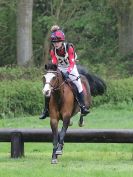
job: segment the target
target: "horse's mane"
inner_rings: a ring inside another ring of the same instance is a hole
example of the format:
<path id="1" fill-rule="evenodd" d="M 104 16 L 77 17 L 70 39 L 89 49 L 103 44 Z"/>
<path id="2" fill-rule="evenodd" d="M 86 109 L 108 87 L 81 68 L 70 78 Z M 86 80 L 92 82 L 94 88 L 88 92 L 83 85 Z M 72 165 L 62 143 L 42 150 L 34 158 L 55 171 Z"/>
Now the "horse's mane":
<path id="1" fill-rule="evenodd" d="M 57 71 L 57 65 L 56 64 L 48 63 L 49 64 L 45 65 L 45 70 L 46 70 L 49 71 L 47 70 Z"/>
<path id="2" fill-rule="evenodd" d="M 101 95 L 106 92 L 107 87 L 104 81 L 99 77 L 91 73 L 84 67 L 80 65 L 77 65 L 78 70 L 79 74 L 80 74 L 84 75 L 87 79 L 89 83 L 90 87 L 91 93 L 92 96 Z"/>

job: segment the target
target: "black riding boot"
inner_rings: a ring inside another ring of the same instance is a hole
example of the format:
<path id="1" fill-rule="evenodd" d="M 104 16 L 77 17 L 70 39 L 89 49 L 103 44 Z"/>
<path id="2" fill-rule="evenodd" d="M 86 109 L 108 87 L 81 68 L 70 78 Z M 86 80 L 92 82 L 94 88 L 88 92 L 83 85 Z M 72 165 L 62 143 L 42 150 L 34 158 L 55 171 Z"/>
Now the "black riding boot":
<path id="1" fill-rule="evenodd" d="M 82 92 L 77 94 L 78 97 L 77 97 L 79 104 L 79 105 L 81 109 L 81 114 L 84 115 L 88 114 L 90 112 L 86 107 L 84 101 L 84 95 L 83 90 Z"/>
<path id="2" fill-rule="evenodd" d="M 46 119 L 49 115 L 49 102 L 50 98 L 49 97 L 45 97 L 45 106 L 43 111 L 39 118 L 40 119 Z"/>

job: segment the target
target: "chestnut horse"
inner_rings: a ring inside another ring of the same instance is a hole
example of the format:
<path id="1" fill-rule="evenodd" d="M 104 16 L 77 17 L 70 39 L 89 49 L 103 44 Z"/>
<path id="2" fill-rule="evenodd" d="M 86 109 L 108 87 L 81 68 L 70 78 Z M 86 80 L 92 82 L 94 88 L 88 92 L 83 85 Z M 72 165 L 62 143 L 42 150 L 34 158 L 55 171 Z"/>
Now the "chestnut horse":
<path id="1" fill-rule="evenodd" d="M 50 124 L 51 126 L 53 137 L 53 150 L 51 163 L 56 165 L 57 161 L 57 156 L 62 154 L 63 147 L 65 135 L 68 127 L 70 123 L 70 119 L 76 114 L 81 111 L 78 102 L 76 98 L 76 94 L 75 93 L 76 91 L 72 86 L 69 81 L 68 81 L 64 78 L 62 72 L 56 67 L 58 66 L 53 64 L 49 64 L 45 66 L 46 73 L 43 78 L 44 80 L 44 84 L 43 93 L 45 96 L 50 98 L 49 105 Z M 78 69 L 85 75 L 81 75 L 81 80 L 83 87 L 85 103 L 88 109 L 91 105 L 91 95 L 89 83 L 87 76 L 85 76 L 86 73 L 82 71 L 82 67 Z M 58 126 L 59 120 L 62 120 L 63 124 L 60 133 L 58 133 Z M 83 122 L 83 115 L 80 114 L 80 116 L 79 125 L 82 126 Z"/>

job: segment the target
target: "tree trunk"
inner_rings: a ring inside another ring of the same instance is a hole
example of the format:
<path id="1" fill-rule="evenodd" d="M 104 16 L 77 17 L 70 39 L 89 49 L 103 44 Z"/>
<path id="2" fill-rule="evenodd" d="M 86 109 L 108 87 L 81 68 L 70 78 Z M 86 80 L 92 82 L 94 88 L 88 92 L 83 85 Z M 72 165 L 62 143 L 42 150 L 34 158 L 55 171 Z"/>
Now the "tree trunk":
<path id="1" fill-rule="evenodd" d="M 120 17 L 119 20 L 119 49 L 121 54 L 124 55 L 125 55 L 132 52 L 133 50 L 133 3 L 131 0 L 127 7 L 125 7 L 125 11 L 122 12 Z"/>
<path id="2" fill-rule="evenodd" d="M 33 4 L 33 0 L 20 0 L 18 1 L 17 14 L 17 64 L 20 66 L 31 66 L 33 64 L 33 60 L 32 41 L 32 14 Z"/>
<path id="3" fill-rule="evenodd" d="M 131 53 L 133 50 L 133 0 L 114 0 L 116 1 L 109 0 L 110 4 L 112 5 L 115 10 L 118 21 L 118 25 L 119 41 L 119 50 L 120 52 L 123 56 L 129 54 L 127 53 Z"/>
<path id="4" fill-rule="evenodd" d="M 42 66 L 43 65 L 48 63 L 49 50 L 50 48 L 49 35 L 49 31 L 48 31 L 44 40 L 43 54 Z"/>

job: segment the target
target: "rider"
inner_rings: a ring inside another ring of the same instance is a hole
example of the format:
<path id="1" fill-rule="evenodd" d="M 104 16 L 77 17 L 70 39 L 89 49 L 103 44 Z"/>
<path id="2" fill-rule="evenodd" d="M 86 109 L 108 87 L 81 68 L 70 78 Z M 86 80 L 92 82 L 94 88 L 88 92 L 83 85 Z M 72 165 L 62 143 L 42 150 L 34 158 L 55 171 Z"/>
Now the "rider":
<path id="1" fill-rule="evenodd" d="M 81 111 L 81 114 L 85 115 L 89 113 L 89 111 L 86 107 L 84 101 L 84 97 L 83 90 L 80 77 L 78 72 L 77 67 L 75 63 L 75 55 L 74 48 L 70 45 L 67 50 L 67 43 L 65 43 L 65 36 L 63 32 L 60 28 L 60 27 L 56 25 L 51 27 L 51 35 L 50 39 L 52 43 L 53 48 L 50 50 L 50 54 L 52 61 L 53 64 L 57 64 L 58 65 L 58 69 L 62 71 L 64 74 L 66 79 L 68 79 L 68 78 L 77 86 L 78 92 L 77 97 Z M 44 110 L 39 118 L 42 119 L 44 119 L 49 115 L 48 110 L 49 98 L 46 98 L 45 96 L 45 106 Z"/>

